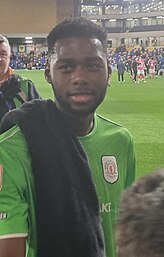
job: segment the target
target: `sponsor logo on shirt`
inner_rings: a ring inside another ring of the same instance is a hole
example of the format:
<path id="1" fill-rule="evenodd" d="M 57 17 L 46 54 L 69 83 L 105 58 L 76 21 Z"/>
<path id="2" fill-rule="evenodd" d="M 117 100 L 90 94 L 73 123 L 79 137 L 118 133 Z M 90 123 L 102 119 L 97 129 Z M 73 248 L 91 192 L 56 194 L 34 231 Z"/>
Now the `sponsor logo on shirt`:
<path id="1" fill-rule="evenodd" d="M 109 203 L 102 203 L 100 207 L 100 212 L 103 213 L 110 213 L 111 211 L 111 202 L 107 202 Z"/>
<path id="2" fill-rule="evenodd" d="M 0 163 L 0 192 L 2 190 L 3 178 L 3 167 Z"/>
<path id="3" fill-rule="evenodd" d="M 103 156 L 102 159 L 103 171 L 104 179 L 108 182 L 112 184 L 113 183 L 117 181 L 118 179 L 118 175 L 119 177 L 117 163 L 115 156 Z"/>

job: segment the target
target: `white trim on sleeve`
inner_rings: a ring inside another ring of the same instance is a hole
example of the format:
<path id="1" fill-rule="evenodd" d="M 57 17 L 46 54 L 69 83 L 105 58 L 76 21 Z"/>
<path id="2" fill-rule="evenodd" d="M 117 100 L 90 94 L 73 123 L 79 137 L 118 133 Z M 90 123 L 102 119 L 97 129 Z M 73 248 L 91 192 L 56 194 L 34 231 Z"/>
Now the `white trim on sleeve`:
<path id="1" fill-rule="evenodd" d="M 27 237 L 28 235 L 28 233 L 18 233 L 14 234 L 10 234 L 4 235 L 0 235 L 0 239 L 5 239 L 14 238 Z"/>

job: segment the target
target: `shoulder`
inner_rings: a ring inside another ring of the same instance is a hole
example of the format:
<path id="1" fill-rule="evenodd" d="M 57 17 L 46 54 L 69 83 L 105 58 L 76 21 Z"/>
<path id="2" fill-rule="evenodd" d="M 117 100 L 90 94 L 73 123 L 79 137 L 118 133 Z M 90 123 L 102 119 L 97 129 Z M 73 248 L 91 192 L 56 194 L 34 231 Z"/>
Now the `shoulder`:
<path id="1" fill-rule="evenodd" d="M 6 155 L 13 156 L 17 156 L 19 153 L 19 157 L 20 157 L 24 154 L 28 154 L 28 149 L 26 141 L 23 134 L 18 126 L 14 126 L 5 132 L 0 135 L 0 160 L 2 156 L 8 156 Z M 3 154 L 1 153 L 6 152 Z"/>
<path id="2" fill-rule="evenodd" d="M 27 83 L 25 84 L 29 83 L 33 83 L 32 80 L 23 76 L 18 74 L 14 74 L 14 75 L 20 82 L 21 83 Z"/>
<path id="3" fill-rule="evenodd" d="M 12 74 L 10 80 L 12 84 L 16 83 L 15 84 L 20 86 L 18 87 L 24 90 L 28 88 L 28 85 L 30 80 L 26 78 L 21 76 L 21 75 L 16 74 Z"/>
<path id="4" fill-rule="evenodd" d="M 95 118 L 97 121 L 97 123 L 100 129 L 102 129 L 106 131 L 109 131 L 110 134 L 122 137 L 123 139 L 123 137 L 131 141 L 132 139 L 133 141 L 131 133 L 126 128 L 120 124 L 108 119 L 109 118 L 106 118 L 96 113 Z"/>
<path id="5" fill-rule="evenodd" d="M 123 126 L 122 125 L 111 120 L 101 115 L 96 113 L 95 117 L 99 123 L 103 124 L 107 126 L 111 126 L 117 128 L 123 128 Z"/>
<path id="6" fill-rule="evenodd" d="M 26 85 L 27 87 L 28 84 L 31 85 L 29 84 L 33 85 L 34 85 L 34 84 L 31 79 L 25 77 L 21 75 L 17 74 L 14 73 L 12 76 L 14 78 L 22 85 Z"/>
<path id="7" fill-rule="evenodd" d="M 27 180 L 33 183 L 32 170 L 31 159 L 27 145 L 24 137 L 18 126 L 11 127 L 12 128 L 0 135 L 0 157 L 1 177 L 0 181 L 1 189 L 1 204 L 3 208 L 3 202 L 7 201 L 5 205 L 5 211 L 7 208 L 10 219 L 10 229 L 5 233 L 5 231 L 2 231 L 2 234 L 13 234 L 15 232 L 11 229 L 14 229 L 12 221 L 15 222 L 19 219 L 19 223 L 22 228 L 23 232 L 27 231 L 25 227 L 26 223 L 24 219 L 27 218 L 24 215 L 26 211 L 27 207 L 26 199 L 26 194 L 28 187 Z M 19 216 L 16 210 L 14 209 L 19 207 L 21 203 L 21 207 L 22 206 L 19 210 Z M 16 232 L 18 234 L 19 226 L 16 227 Z M 12 194 L 12 199 L 10 198 Z M 9 207 L 12 206 L 12 208 Z"/>
<path id="8" fill-rule="evenodd" d="M 27 100 L 39 99 L 42 97 L 40 97 L 35 85 L 33 81 L 30 79 L 17 74 L 14 74 L 15 78 L 17 78 L 18 83 L 19 81 L 19 86 L 21 89 L 25 94 L 25 96 L 21 95 L 20 95 L 23 99 L 23 101 L 26 95 L 27 97 L 26 101 Z"/>

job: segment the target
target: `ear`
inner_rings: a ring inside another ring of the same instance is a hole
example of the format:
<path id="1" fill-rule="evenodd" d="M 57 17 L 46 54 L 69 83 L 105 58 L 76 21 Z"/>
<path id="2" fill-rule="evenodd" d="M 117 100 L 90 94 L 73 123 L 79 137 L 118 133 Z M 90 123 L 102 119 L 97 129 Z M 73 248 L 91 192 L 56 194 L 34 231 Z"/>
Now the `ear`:
<path id="1" fill-rule="evenodd" d="M 52 84 L 50 72 L 50 67 L 49 60 L 46 64 L 44 73 L 45 77 L 45 78 L 49 84 Z"/>

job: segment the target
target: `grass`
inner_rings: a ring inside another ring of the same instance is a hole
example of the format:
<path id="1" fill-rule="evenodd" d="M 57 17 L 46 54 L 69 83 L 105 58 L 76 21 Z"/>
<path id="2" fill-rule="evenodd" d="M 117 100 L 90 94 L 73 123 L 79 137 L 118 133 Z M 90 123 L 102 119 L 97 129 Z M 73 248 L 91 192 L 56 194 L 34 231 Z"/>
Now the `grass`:
<path id="1" fill-rule="evenodd" d="M 137 177 L 138 177 L 150 172 L 159 167 L 164 166 L 164 77 L 159 77 L 152 80 L 148 78 L 146 83 L 134 84 L 126 72 L 125 77 L 126 83 L 118 83 L 116 71 L 112 73 L 111 87 L 108 87 L 106 97 L 101 105 L 98 109 L 97 112 L 104 116 L 125 126 L 133 136 L 136 150 L 137 168 Z M 47 98 L 53 98 L 51 87 L 44 79 L 44 72 L 36 70 L 32 71 L 20 71 L 22 70 L 16 72 L 26 77 L 30 78 L 35 84 L 42 97 Z"/>
<path id="2" fill-rule="evenodd" d="M 16 70 L 16 73 L 21 75 L 32 80 L 35 84 L 37 88 L 38 91 L 42 97 L 47 99 L 48 98 L 54 99 L 53 98 L 53 93 L 51 87 L 51 85 L 47 83 L 44 77 L 44 71 L 40 70 Z"/>

